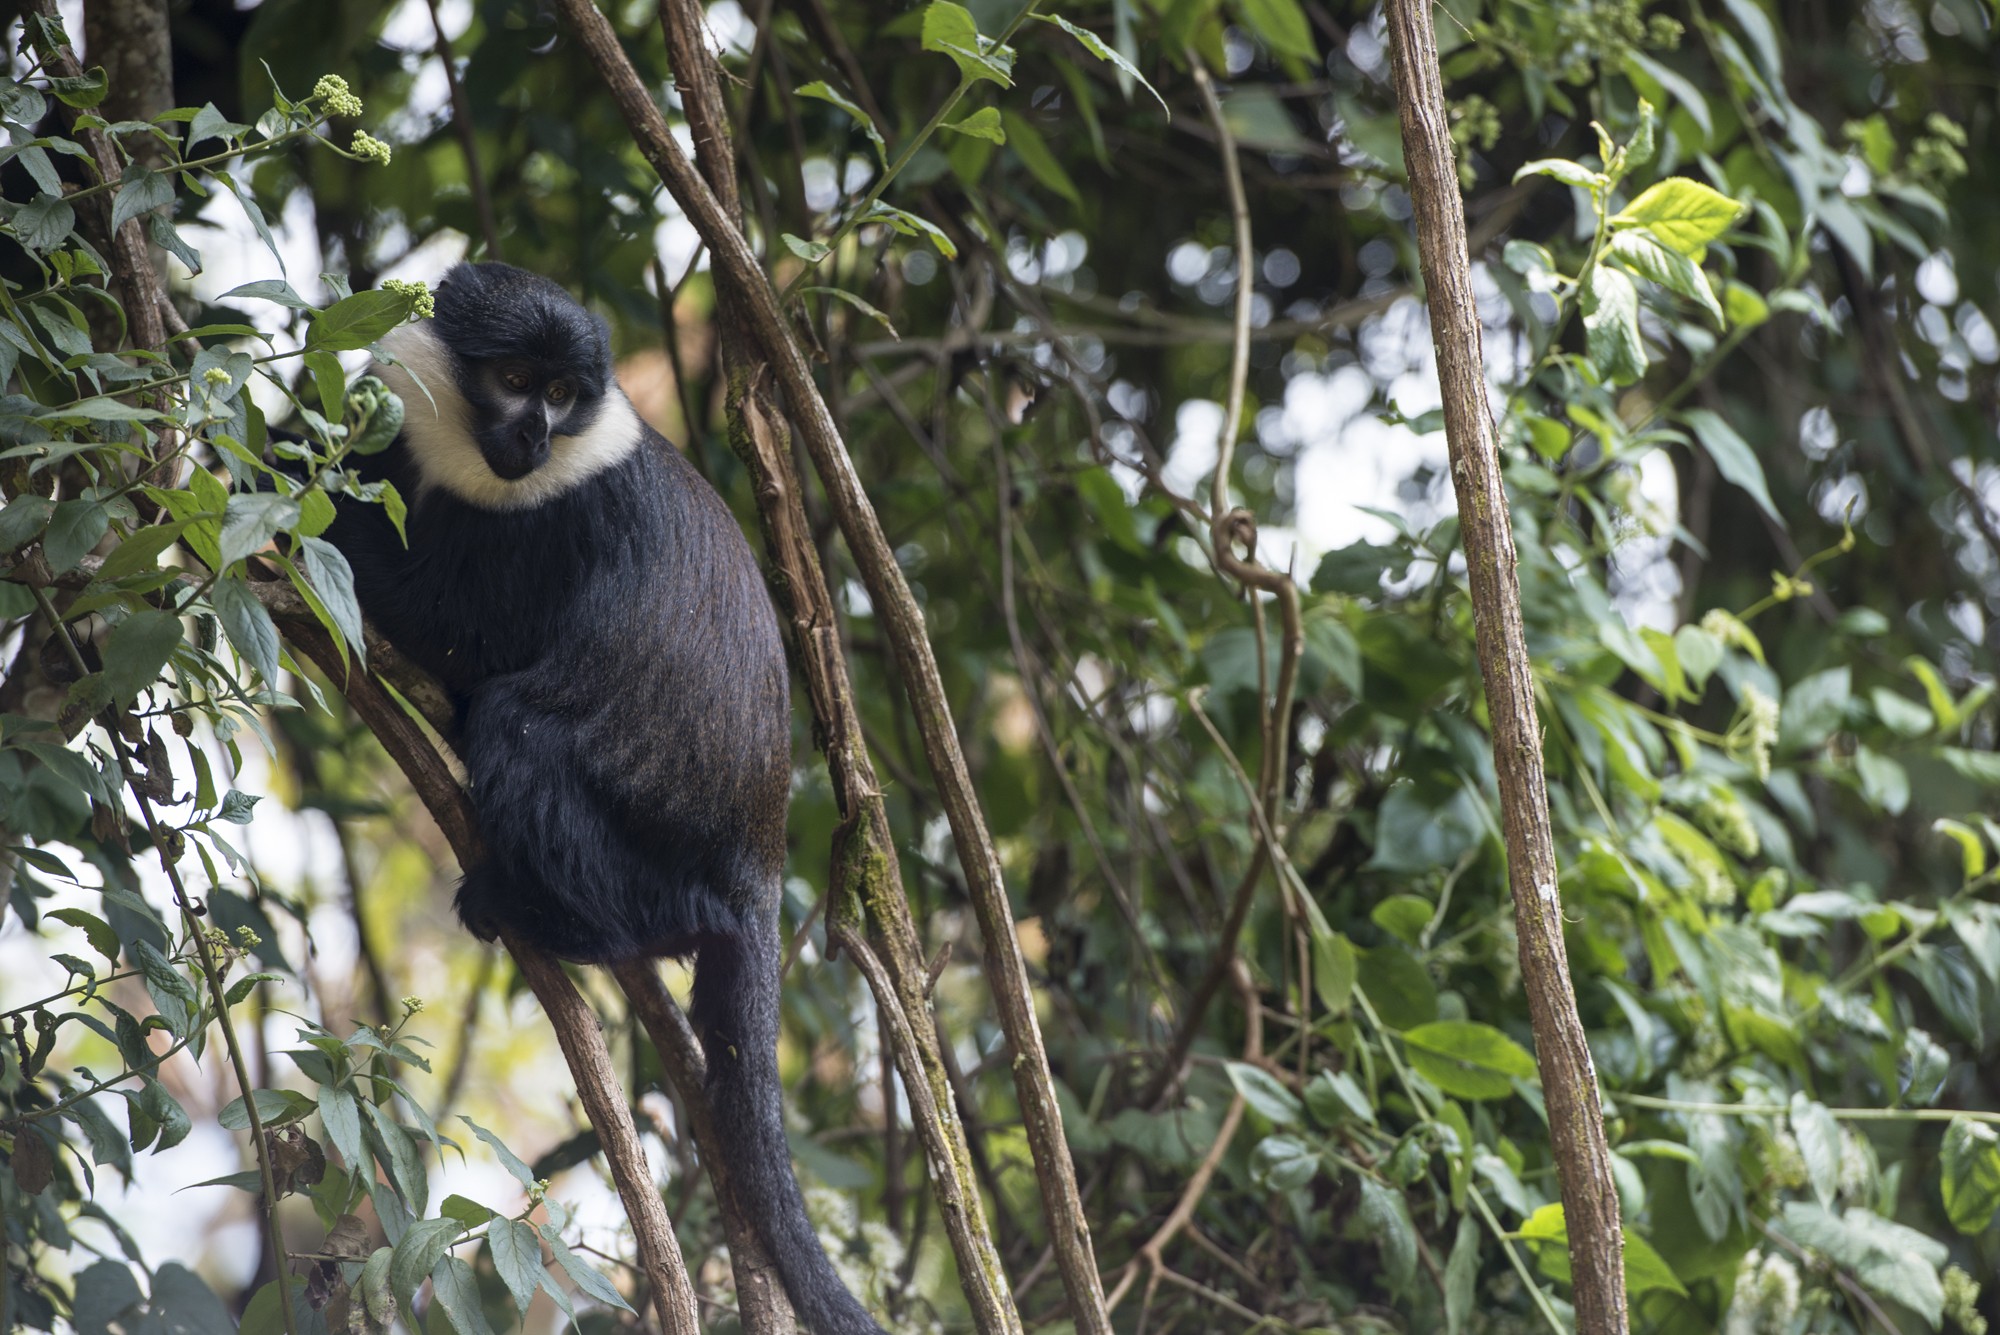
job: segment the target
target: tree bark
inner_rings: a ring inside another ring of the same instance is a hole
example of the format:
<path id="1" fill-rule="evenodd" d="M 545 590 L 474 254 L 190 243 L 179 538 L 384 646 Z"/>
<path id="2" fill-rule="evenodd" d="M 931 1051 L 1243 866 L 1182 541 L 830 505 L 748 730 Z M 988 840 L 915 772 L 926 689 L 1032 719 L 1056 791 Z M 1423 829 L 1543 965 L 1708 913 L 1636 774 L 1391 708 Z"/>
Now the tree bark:
<path id="1" fill-rule="evenodd" d="M 860 725 L 834 608 L 803 504 L 803 493 L 784 423 L 770 392 L 765 358 L 744 313 L 748 305 L 731 273 L 716 271 L 729 438 L 754 480 L 764 538 L 773 559 L 773 587 L 790 623 L 792 646 L 803 677 L 841 816 L 829 879 L 828 939 L 838 945 L 840 928 L 871 916 L 885 969 L 865 972 L 881 1016 L 885 1046 L 915 1107 L 933 1107 L 944 1160 L 932 1155 L 932 1186 L 974 1318 L 981 1335 L 1015 1335 L 1020 1329 L 1003 1267 L 982 1210 L 971 1153 L 951 1090 L 949 1073 L 935 1025 L 906 1024 L 910 1045 L 900 1043 L 890 1017 L 929 1013 L 929 979 L 919 938 L 909 915 L 887 813 Z M 702 37 L 701 13 L 681 0 L 662 0 L 659 11 L 699 167 L 731 227 L 740 235 L 740 203 L 729 123 L 718 71 Z"/>
<path id="2" fill-rule="evenodd" d="M 1523 633 L 1516 553 L 1484 374 L 1479 317 L 1472 289 L 1463 213 L 1429 0 L 1390 0 L 1387 16 L 1413 212 L 1438 364 L 1451 468 L 1471 588 L 1478 658 L 1489 709 L 1521 963 L 1567 1226 L 1578 1331 L 1586 1335 L 1622 1335 L 1627 1329 L 1622 1230 L 1594 1067 L 1576 1005 L 1567 960 L 1533 679 Z"/>
<path id="3" fill-rule="evenodd" d="M 742 232 L 670 134 L 664 118 L 627 58 L 609 21 L 587 0 L 560 0 L 558 6 L 625 117 L 636 143 L 703 238 L 719 276 L 741 297 L 741 315 L 767 357 L 893 649 L 895 664 L 908 692 L 985 942 L 987 978 L 1013 1058 L 1010 1064 L 1056 1255 L 1077 1327 L 1091 1335 L 1110 1335 L 1103 1291 L 997 855 L 974 793 L 923 619 L 777 297 Z M 899 958 L 888 964 L 906 1011 L 925 1000 L 927 979 Z M 870 903 L 908 923 L 907 906 L 887 906 L 879 894 Z M 1004 1293 L 1004 1279 L 995 1266 L 988 1279 Z M 911 1026 L 922 1044 L 926 1027 Z"/>

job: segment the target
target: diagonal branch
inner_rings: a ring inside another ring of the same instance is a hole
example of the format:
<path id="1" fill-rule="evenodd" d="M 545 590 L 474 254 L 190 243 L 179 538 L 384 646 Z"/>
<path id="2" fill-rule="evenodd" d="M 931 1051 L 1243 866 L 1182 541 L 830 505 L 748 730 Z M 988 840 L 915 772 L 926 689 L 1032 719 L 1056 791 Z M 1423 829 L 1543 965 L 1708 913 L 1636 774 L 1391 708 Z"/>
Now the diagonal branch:
<path id="1" fill-rule="evenodd" d="M 1449 454 L 1471 590 L 1477 653 L 1490 715 L 1523 983 L 1526 991 L 1568 1234 L 1578 1331 L 1588 1335 L 1622 1335 L 1628 1328 L 1619 1201 L 1613 1178 L 1593 1062 L 1576 1006 L 1568 965 L 1531 665 L 1525 643 L 1513 533 L 1483 369 L 1480 322 L 1472 288 L 1463 212 L 1429 0 L 1391 0 L 1387 13 L 1413 214 L 1438 363 Z"/>
<path id="2" fill-rule="evenodd" d="M 681 149 L 605 18 L 588 0 L 558 0 L 558 6 L 624 116 L 639 148 L 708 246 L 718 277 L 735 295 L 734 312 L 746 322 L 771 367 L 885 631 L 909 696 L 984 939 L 987 979 L 1014 1059 L 1010 1064 L 1057 1257 L 1078 1328 L 1090 1335 L 1110 1335 L 1101 1283 L 997 854 L 977 801 L 922 616 L 783 310 L 744 235 Z M 915 979 L 895 979 L 907 1006 Z"/>
<path id="3" fill-rule="evenodd" d="M 841 816 L 830 875 L 829 928 L 858 924 L 870 908 L 884 969 L 867 974 L 880 1013 L 919 1017 L 929 1010 L 930 981 L 918 933 L 910 918 L 888 818 L 861 726 L 831 597 L 803 502 L 804 491 L 768 380 L 757 338 L 743 317 L 742 276 L 717 268 L 721 345 L 727 380 L 727 420 L 732 444 L 753 479 L 765 544 L 773 559 L 773 588 L 790 627 L 792 652 L 801 670 Z M 977 1328 L 984 1335 L 1014 1335 L 1021 1329 L 980 1202 L 973 1157 L 952 1093 L 951 1074 L 935 1025 L 911 1023 L 909 1048 L 885 1035 L 914 1108 L 921 1101 L 935 1108 L 944 1154 L 932 1154 L 932 1186 Z M 740 240 L 734 158 L 717 69 L 702 39 L 700 14 L 693 6 L 669 0 L 659 10 L 700 168 L 717 193 L 732 236 Z"/>

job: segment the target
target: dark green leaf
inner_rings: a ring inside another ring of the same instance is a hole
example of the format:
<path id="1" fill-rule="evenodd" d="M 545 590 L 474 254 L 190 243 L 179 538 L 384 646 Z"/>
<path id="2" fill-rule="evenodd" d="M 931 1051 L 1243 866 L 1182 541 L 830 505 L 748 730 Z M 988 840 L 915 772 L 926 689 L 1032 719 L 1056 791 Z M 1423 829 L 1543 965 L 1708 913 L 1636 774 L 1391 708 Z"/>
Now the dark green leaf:
<path id="1" fill-rule="evenodd" d="M 255 668 L 264 683 L 274 685 L 279 678 L 279 636 L 269 613 L 239 577 L 230 576 L 218 580 L 210 592 L 218 618 L 232 645 L 245 662 Z"/>
<path id="2" fill-rule="evenodd" d="M 307 334 L 307 348 L 336 352 L 364 348 L 404 322 L 411 314 L 412 298 L 402 293 L 378 290 L 357 293 L 335 303 L 314 320 Z"/>
<path id="3" fill-rule="evenodd" d="M 1490 1026 L 1470 1021 L 1443 1021 L 1422 1025 L 1405 1032 L 1403 1037 L 1412 1065 L 1441 1089 L 1457 1097 L 1478 1100 L 1503 1098 L 1513 1094 L 1515 1080 L 1532 1080 L 1537 1073 L 1533 1057 L 1504 1033 Z"/>
<path id="4" fill-rule="evenodd" d="M 182 618 L 172 613 L 149 609 L 129 615 L 113 629 L 105 644 L 103 655 L 105 679 L 115 701 L 122 706 L 154 684 L 173 653 L 181 644 L 183 633 Z"/>

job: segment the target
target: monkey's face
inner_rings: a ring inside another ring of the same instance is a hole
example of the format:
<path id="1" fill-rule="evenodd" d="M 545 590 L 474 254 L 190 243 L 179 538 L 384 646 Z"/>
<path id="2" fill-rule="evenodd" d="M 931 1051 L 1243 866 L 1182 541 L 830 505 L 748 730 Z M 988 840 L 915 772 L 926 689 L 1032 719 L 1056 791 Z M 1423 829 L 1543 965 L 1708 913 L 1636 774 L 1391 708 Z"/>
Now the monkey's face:
<path id="1" fill-rule="evenodd" d="M 498 477 L 511 481 L 524 477 L 548 461 L 555 435 L 577 435 L 580 414 L 588 416 L 588 408 L 579 409 L 582 387 L 577 376 L 560 367 L 541 366 L 525 358 L 507 358 L 473 365 L 469 395 L 478 425 L 473 435 L 487 464 Z"/>

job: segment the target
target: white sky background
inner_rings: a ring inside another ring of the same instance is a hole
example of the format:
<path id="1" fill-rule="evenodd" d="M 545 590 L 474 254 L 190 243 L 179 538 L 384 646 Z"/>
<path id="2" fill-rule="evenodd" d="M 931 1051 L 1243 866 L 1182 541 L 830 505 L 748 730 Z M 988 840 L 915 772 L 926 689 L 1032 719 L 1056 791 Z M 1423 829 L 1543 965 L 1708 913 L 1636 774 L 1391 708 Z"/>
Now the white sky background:
<path id="1" fill-rule="evenodd" d="M 1443 436 L 1384 422 L 1371 410 L 1375 382 L 1387 383 L 1394 406 L 1411 419 L 1439 405 L 1427 320 L 1419 302 L 1406 298 L 1363 327 L 1359 341 L 1363 365 L 1295 374 L 1257 427 L 1294 458 L 1296 523 L 1261 530 L 1263 561 L 1308 580 L 1323 553 L 1359 540 L 1386 542 L 1395 530 L 1365 509 L 1399 510 L 1422 528 L 1453 512 Z M 127 1190 L 109 1169 L 98 1169 L 98 1201 L 136 1235 L 149 1264 L 180 1259 L 226 1287 L 247 1279 L 258 1243 L 245 1195 L 223 1188 L 181 1189 L 243 1167 L 241 1139 L 206 1120 L 235 1091 L 218 1043 L 196 1073 L 183 1054 L 177 1087 L 217 1091 L 210 1107 L 189 1099 L 197 1129 L 174 1151 L 135 1155 L 137 1182 Z M 269 799 L 259 804 L 248 827 L 227 830 L 271 885 L 293 892 L 310 882 L 324 905 L 311 918 L 316 975 L 344 980 L 356 966 L 356 941 L 342 901 L 345 877 L 333 828 L 319 813 L 296 813 Z M 301 190 L 269 221 L 282 259 L 273 259 L 231 196 L 219 191 L 184 235 L 201 252 L 205 271 L 193 277 L 171 260 L 173 281 L 207 301 L 250 281 L 282 276 L 307 300 L 325 300 L 310 197 Z M 483 1122 L 511 1127 L 516 1151 L 530 1159 L 574 1127 L 567 1073 L 551 1040 L 533 1063 L 508 1070 L 509 1088 L 481 1090 L 473 1080 L 460 1108 Z M 422 133 L 447 111 L 447 90 L 424 0 L 405 0 L 382 32 L 416 76 L 413 97 L 377 131 L 393 143 Z M 10 920 L 0 934 L 0 1009 L 55 991 L 64 981 L 52 950 L 95 958 L 80 932 L 51 922 L 37 938 Z M 462 995 L 438 952 L 386 943 L 398 984 L 430 1002 L 415 1031 L 435 1040 L 434 1058 L 447 1059 Z M 1179 491 L 1205 499 L 1222 411 L 1215 402 L 1183 402 L 1172 424 L 1152 423 L 1168 454 L 1167 476 Z M 519 1190 L 461 1124 L 446 1131 L 468 1146 L 469 1165 L 450 1155 L 432 1174 L 433 1201 L 456 1190 L 499 1209 L 515 1208 Z M 557 1194 L 576 1209 L 586 1234 L 602 1242 L 624 1225 L 617 1197 L 588 1170 L 568 1173 Z M 434 281 L 465 253 L 466 238 L 448 234 L 428 239 L 391 265 L 385 276 Z M 1508 313 L 1483 269 L 1474 276 L 1488 328 L 1488 372 L 1497 382 L 1512 379 L 1511 341 L 1491 336 Z M 675 280 L 698 251 L 693 229 L 661 195 L 657 243 Z M 495 1043 L 537 1023 L 531 999 L 506 1015 L 504 1000 L 489 995 L 481 1037 Z M 249 317 L 281 349 L 296 348 L 283 307 L 252 302 Z M 1642 474 L 1642 491 L 1654 504 L 1674 505 L 1672 465 L 1657 454 Z M 266 762 L 253 737 L 244 738 L 245 767 L 235 783 L 249 792 L 268 792 Z M 726 0 L 710 12 L 719 42 L 739 41 L 745 26 L 739 9 Z M 137 862 L 149 900 L 165 908 L 170 896 L 156 864 L 144 857 Z M 444 30 L 461 34 L 472 18 L 470 0 L 442 0 Z M 277 1013 L 265 1037 L 273 1051 L 295 1046 L 295 1024 Z M 1658 625 L 1674 591 L 1666 588 L 1627 613 Z M 1409 477 L 1426 466 L 1438 475 L 1436 485 L 1414 502 L 1403 494 Z M 492 1107 L 492 1102 L 528 1090 L 547 1091 L 544 1107 Z M 97 894 L 72 889 L 43 906 L 99 908 Z M 279 987 L 275 1005 L 315 1009 L 293 985 Z M 306 943 L 283 923 L 289 959 L 303 959 Z M 659 1173 L 671 1163 L 658 1140 L 648 1136 L 648 1154 Z M 116 1125 L 125 1124 L 123 1101 L 111 1096 L 101 1101 Z M 81 35 L 80 3 L 64 0 L 71 33 Z M 283 397 L 266 385 L 257 394 L 266 410 L 278 411 Z M 873 1017 L 856 1012 L 857 1043 L 866 1047 Z M 117 1253 L 102 1229 L 85 1221 L 78 1230 Z M 220 749 L 210 747 L 219 781 L 227 772 Z M 273 1075 L 282 1081 L 290 1064 L 275 1057 Z M 407 237 L 389 237 L 385 251 L 407 245 Z M 366 353 L 344 357 L 357 370 Z M 1079 245 L 1067 267 L 1085 259 Z"/>

